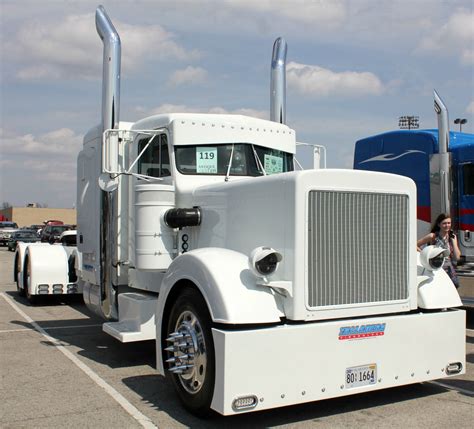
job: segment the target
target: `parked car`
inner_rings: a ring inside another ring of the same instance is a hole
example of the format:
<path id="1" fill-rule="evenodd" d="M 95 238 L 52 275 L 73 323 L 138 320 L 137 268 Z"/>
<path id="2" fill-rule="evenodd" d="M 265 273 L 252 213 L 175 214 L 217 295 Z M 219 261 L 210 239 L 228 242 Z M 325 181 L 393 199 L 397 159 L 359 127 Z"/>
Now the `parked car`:
<path id="1" fill-rule="evenodd" d="M 46 220 L 45 222 L 44 220 L 44 225 L 64 225 L 64 222 L 60 220 Z"/>
<path id="2" fill-rule="evenodd" d="M 64 246 L 67 247 L 75 247 L 77 244 L 77 231 L 75 230 L 67 230 L 69 231 L 64 231 L 61 235 L 59 239 L 59 243 Z"/>
<path id="3" fill-rule="evenodd" d="M 38 242 L 40 239 L 37 234 L 34 230 L 30 230 L 24 229 L 25 230 L 20 230 L 12 233 L 7 245 L 8 245 L 8 250 L 15 251 L 18 242 L 22 242 L 29 243 Z"/>
<path id="4" fill-rule="evenodd" d="M 41 242 L 47 242 L 52 244 L 53 243 L 58 242 L 61 235 L 64 231 L 67 231 L 72 229 L 73 227 L 70 225 L 46 225 L 43 229 L 41 235 Z"/>
<path id="5" fill-rule="evenodd" d="M 0 224 L 0 246 L 6 246 L 13 232 L 17 231 L 18 230 L 18 226 L 15 222 L 7 221 L 1 221 Z"/>
<path id="6" fill-rule="evenodd" d="M 38 234 L 36 235 L 40 236 L 41 231 L 44 227 L 44 224 L 34 224 L 30 226 L 29 229 L 33 230 Z"/>

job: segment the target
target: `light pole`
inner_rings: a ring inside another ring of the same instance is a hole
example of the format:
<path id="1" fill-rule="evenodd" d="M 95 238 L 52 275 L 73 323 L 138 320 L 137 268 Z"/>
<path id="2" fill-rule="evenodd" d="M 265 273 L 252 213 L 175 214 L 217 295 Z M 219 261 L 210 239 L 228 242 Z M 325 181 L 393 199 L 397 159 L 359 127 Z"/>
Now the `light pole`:
<path id="1" fill-rule="evenodd" d="M 417 116 L 400 116 L 399 119 L 399 125 L 400 129 L 409 129 L 407 130 L 414 129 L 418 129 L 419 127 L 419 117 Z"/>
<path id="2" fill-rule="evenodd" d="M 467 123 L 467 119 L 463 118 L 462 119 L 460 118 L 456 118 L 454 121 L 455 124 L 459 124 L 459 128 L 461 133 L 462 131 L 462 125 L 466 124 Z"/>

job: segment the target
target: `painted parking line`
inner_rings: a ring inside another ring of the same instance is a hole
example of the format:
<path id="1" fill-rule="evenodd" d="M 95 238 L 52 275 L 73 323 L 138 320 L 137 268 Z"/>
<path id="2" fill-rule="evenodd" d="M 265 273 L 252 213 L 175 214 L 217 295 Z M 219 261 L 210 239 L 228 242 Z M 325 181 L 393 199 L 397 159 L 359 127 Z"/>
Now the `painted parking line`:
<path id="1" fill-rule="evenodd" d="M 100 327 L 103 325 L 101 324 L 95 324 L 91 325 L 74 325 L 64 326 L 46 327 L 42 327 L 45 331 L 49 331 L 61 329 L 68 329 L 85 328 L 96 327 Z M 0 330 L 0 334 L 4 333 L 23 332 L 31 331 L 31 328 L 23 328 L 21 329 Z"/>
<path id="2" fill-rule="evenodd" d="M 56 338 L 50 336 L 47 332 L 25 313 L 5 294 L 2 291 L 0 294 L 11 307 L 30 324 L 53 345 L 96 383 L 100 387 L 104 389 L 123 409 L 143 427 L 149 429 L 158 429 L 149 418 L 143 414 L 121 394 L 81 361 L 71 352 L 62 345 L 60 343 Z"/>

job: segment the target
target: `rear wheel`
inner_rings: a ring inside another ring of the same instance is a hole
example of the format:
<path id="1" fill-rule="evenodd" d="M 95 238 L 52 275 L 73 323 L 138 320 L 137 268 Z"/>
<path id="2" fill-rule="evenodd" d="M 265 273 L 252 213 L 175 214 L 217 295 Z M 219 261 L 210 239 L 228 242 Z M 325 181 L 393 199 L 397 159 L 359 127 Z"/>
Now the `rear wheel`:
<path id="1" fill-rule="evenodd" d="M 68 279 L 69 283 L 76 283 L 78 280 L 77 274 L 75 268 L 75 257 L 71 255 L 68 260 Z"/>
<path id="2" fill-rule="evenodd" d="M 202 417 L 207 416 L 211 413 L 210 406 L 214 392 L 215 372 L 215 364 L 214 347 L 211 329 L 212 323 L 206 303 L 198 291 L 191 289 L 186 289 L 178 297 L 171 310 L 167 328 L 166 349 L 166 354 L 172 381 L 180 399 L 186 409 L 194 414 Z"/>
<path id="3" fill-rule="evenodd" d="M 24 281 L 23 283 L 26 295 L 27 298 L 32 305 L 35 305 L 37 301 L 37 295 L 34 295 L 30 293 L 31 289 L 31 264 L 28 256 L 25 261 L 24 277 Z"/>
<path id="4" fill-rule="evenodd" d="M 15 263 L 15 276 L 17 291 L 20 296 L 25 296 L 25 289 L 20 287 L 21 280 L 20 276 L 21 270 L 21 261 L 20 254 L 18 253 L 16 254 Z"/>

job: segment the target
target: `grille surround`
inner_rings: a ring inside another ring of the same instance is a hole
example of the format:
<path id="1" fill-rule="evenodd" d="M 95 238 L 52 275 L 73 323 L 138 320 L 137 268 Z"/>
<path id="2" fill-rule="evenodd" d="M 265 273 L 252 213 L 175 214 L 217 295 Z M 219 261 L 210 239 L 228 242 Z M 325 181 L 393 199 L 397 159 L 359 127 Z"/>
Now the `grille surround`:
<path id="1" fill-rule="evenodd" d="M 400 194 L 312 190 L 308 196 L 307 241 L 308 269 L 306 306 L 311 309 L 326 308 L 338 308 L 370 303 L 374 304 L 407 300 L 409 296 L 408 268 L 409 264 L 409 200 L 408 195 Z"/>

